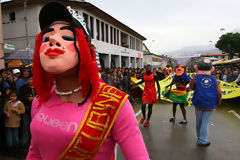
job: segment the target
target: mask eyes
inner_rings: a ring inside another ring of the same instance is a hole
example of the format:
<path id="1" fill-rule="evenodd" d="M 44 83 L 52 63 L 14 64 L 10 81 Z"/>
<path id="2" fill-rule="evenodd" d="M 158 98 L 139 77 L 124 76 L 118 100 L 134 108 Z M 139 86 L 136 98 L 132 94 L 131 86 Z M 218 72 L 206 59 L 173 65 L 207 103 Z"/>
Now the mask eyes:
<path id="1" fill-rule="evenodd" d="M 74 41 L 74 38 L 69 36 L 62 36 L 63 39 L 69 41 Z"/>
<path id="2" fill-rule="evenodd" d="M 45 37 L 43 41 L 44 42 L 42 43 L 47 42 L 49 41 L 49 37 Z"/>
<path id="3" fill-rule="evenodd" d="M 176 67 L 179 68 L 184 69 L 184 66 L 180 65 Z"/>

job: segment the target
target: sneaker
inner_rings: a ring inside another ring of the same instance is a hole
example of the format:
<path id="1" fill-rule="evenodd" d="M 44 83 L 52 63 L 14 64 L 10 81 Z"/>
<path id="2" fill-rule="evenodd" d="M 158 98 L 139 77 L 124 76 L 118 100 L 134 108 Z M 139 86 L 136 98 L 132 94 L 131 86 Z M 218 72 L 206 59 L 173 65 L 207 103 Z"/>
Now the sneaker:
<path id="1" fill-rule="evenodd" d="M 208 142 L 204 144 L 198 144 L 198 146 L 202 147 L 206 147 L 210 145 L 212 143 Z"/>
<path id="2" fill-rule="evenodd" d="M 150 121 L 146 121 L 144 125 L 144 127 L 148 127 L 150 123 Z"/>
<path id="3" fill-rule="evenodd" d="M 145 120 L 144 116 L 140 121 L 141 124 L 143 124 Z"/>
<path id="4" fill-rule="evenodd" d="M 187 121 L 185 120 L 183 120 L 178 123 L 180 124 L 187 124 Z"/>
<path id="5" fill-rule="evenodd" d="M 175 118 L 170 118 L 169 121 L 171 122 L 175 122 Z"/>

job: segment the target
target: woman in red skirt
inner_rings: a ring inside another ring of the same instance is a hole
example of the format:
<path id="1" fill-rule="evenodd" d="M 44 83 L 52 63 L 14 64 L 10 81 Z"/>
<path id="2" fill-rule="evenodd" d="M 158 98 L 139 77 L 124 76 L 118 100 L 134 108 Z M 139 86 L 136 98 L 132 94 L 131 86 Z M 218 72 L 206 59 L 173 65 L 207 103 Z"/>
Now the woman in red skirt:
<path id="1" fill-rule="evenodd" d="M 159 85 L 157 77 L 155 72 L 152 72 L 152 66 L 149 64 L 145 66 L 146 71 L 143 75 L 142 77 L 142 81 L 138 82 L 130 87 L 141 84 L 145 82 L 145 84 L 142 96 L 142 112 L 143 116 L 140 122 L 142 125 L 146 119 L 146 106 L 148 103 L 148 113 L 147 120 L 144 125 L 144 127 L 148 127 L 150 123 L 150 120 L 152 112 L 152 108 L 153 104 L 157 103 L 157 94 L 155 86 L 155 82 L 157 82 L 158 92 L 158 99 L 160 99 L 160 85 Z"/>

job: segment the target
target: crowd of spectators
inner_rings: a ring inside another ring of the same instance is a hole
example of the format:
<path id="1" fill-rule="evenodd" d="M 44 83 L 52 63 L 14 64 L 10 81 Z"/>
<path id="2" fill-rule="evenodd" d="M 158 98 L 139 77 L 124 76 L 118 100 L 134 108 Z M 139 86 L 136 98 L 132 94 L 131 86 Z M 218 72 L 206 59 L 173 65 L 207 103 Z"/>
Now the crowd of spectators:
<path id="1" fill-rule="evenodd" d="M 0 148 L 5 146 L 10 149 L 14 147 L 27 147 L 30 143 L 30 133 L 31 111 L 31 104 L 33 99 L 36 95 L 34 91 L 32 84 L 32 77 L 31 68 L 22 68 L 20 69 L 17 68 L 13 69 L 5 69 L 0 70 L 0 129 Z"/>
<path id="2" fill-rule="evenodd" d="M 131 78 L 142 79 L 142 76 L 146 69 L 142 68 L 107 68 L 105 69 L 101 69 L 100 72 L 102 80 L 106 83 L 119 89 L 124 92 L 129 93 L 129 88 L 131 80 Z M 226 82 L 234 82 L 240 85 L 240 63 L 235 63 L 237 64 L 230 64 L 215 66 L 214 65 L 215 69 L 212 75 L 216 76 L 217 79 Z M 153 68 L 153 72 L 155 72 L 158 78 L 158 80 L 161 80 L 165 78 L 174 72 L 172 68 L 167 66 L 168 67 L 160 68 Z M 195 69 L 191 68 L 187 68 L 185 73 L 193 73 Z"/>
<path id="3" fill-rule="evenodd" d="M 239 86 L 240 84 L 240 63 L 235 63 L 233 64 L 228 64 L 215 66 L 215 72 L 214 70 L 213 75 L 215 75 L 217 79 L 221 80 L 225 82 L 234 82 L 238 84 Z"/>

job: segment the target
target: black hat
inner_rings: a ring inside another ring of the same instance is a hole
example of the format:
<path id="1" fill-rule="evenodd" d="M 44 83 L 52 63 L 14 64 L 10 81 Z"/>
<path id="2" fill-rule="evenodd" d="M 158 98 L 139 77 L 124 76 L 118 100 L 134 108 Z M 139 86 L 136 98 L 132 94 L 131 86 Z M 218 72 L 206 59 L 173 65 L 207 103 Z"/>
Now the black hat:
<path id="1" fill-rule="evenodd" d="M 41 30 L 50 25 L 55 21 L 61 20 L 69 22 L 78 28 L 83 30 L 85 35 L 86 35 L 86 40 L 89 42 L 91 42 L 91 38 L 89 30 L 82 16 L 78 15 L 78 13 L 74 10 L 69 7 L 67 7 L 64 5 L 58 2 L 50 2 L 45 5 L 44 5 L 40 11 L 39 16 L 39 21 Z"/>

